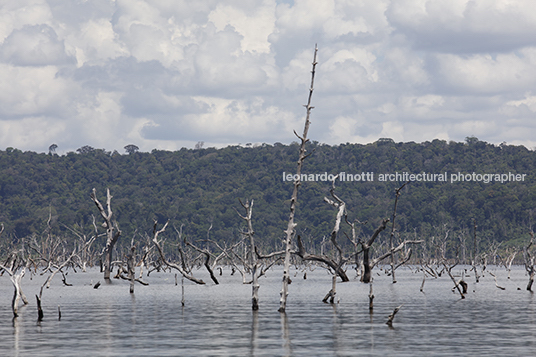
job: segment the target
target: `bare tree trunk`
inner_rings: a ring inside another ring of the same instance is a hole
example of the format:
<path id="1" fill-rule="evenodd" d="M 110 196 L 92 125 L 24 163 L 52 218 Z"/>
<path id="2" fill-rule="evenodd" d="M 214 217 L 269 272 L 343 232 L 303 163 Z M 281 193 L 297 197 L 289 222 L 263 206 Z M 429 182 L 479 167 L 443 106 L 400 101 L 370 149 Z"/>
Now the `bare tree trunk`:
<path id="1" fill-rule="evenodd" d="M 396 307 L 393 311 L 388 317 L 388 319 L 386 323 L 391 329 L 392 327 L 393 321 L 395 316 L 401 308 L 404 305 L 399 305 L 401 306 Z"/>
<path id="2" fill-rule="evenodd" d="M 363 266 L 364 270 L 360 280 L 364 283 L 371 283 L 371 273 L 373 265 L 372 266 L 369 252 L 372 245 L 379 234 L 385 229 L 389 219 L 384 219 L 378 228 L 374 232 L 370 238 L 367 242 L 362 242 L 363 260 Z"/>
<path id="3" fill-rule="evenodd" d="M 534 257 L 532 257 L 530 253 L 530 249 L 533 244 L 535 237 L 533 232 L 530 232 L 531 238 L 531 239 L 528 245 L 525 249 L 525 253 L 524 257 L 525 265 L 526 270 L 529 275 L 529 280 L 527 285 L 526 290 L 531 291 L 532 291 L 532 286 L 534 282 L 534 277 L 536 273 L 536 270 L 534 264 Z"/>
<path id="4" fill-rule="evenodd" d="M 477 242 L 476 227 L 477 229 L 476 221 L 477 220 L 473 219 L 474 231 L 473 241 L 472 268 L 474 270 L 476 283 L 480 282 L 479 281 L 479 277 L 477 269 Z"/>
<path id="5" fill-rule="evenodd" d="M 399 198 L 401 189 L 409 182 L 405 182 L 402 186 L 395 190 L 395 199 L 393 213 L 392 218 L 392 222 L 389 245 L 390 243 L 390 249 L 392 252 L 394 248 L 393 244 L 393 241 L 395 233 L 395 224 L 397 208 L 398 198 Z M 392 278 L 392 283 L 396 283 L 395 273 L 394 258 L 394 254 L 391 254 L 390 258 L 390 262 Z"/>
<path id="6" fill-rule="evenodd" d="M 257 256 L 255 252 L 255 247 L 254 232 L 252 224 L 252 208 L 255 201 L 248 202 L 247 199 L 245 203 L 240 202 L 246 211 L 246 215 L 241 217 L 246 221 L 247 225 L 247 230 L 245 234 L 249 239 L 249 251 L 251 271 L 252 281 L 252 310 L 257 311 L 259 308 L 259 297 L 258 293 L 260 286 L 258 280 L 260 271 L 259 270 L 259 265 Z"/>
<path id="7" fill-rule="evenodd" d="M 9 268 L 2 265 L 0 265 L 0 269 L 2 269 L 7 272 L 14 287 L 14 294 L 12 300 L 12 310 L 14 318 L 18 317 L 18 306 L 21 299 L 25 305 L 28 304 L 28 300 L 22 291 L 21 282 L 22 278 L 25 274 L 25 266 L 18 272 L 16 272 L 16 267 Z"/>
<path id="8" fill-rule="evenodd" d="M 135 273 L 135 263 L 134 261 L 135 257 L 135 253 L 136 247 L 132 244 L 130 254 L 128 255 L 127 262 L 128 278 L 130 281 L 130 294 L 134 293 Z"/>
<path id="9" fill-rule="evenodd" d="M 372 313 L 373 311 L 373 302 L 375 295 L 374 297 L 373 290 L 373 285 L 371 280 L 370 284 L 369 293 L 368 298 L 369 296 L 369 312 Z"/>
<path id="10" fill-rule="evenodd" d="M 329 299 L 331 304 L 333 304 L 335 300 L 336 290 L 336 281 L 337 277 L 338 276 L 334 275 L 332 277 L 332 287 L 330 291 L 327 294 L 322 301 L 322 302 L 327 303 L 328 299 Z"/>
<path id="11" fill-rule="evenodd" d="M 280 294 L 280 306 L 278 311 L 284 313 L 286 310 L 286 306 L 288 294 L 288 286 L 290 278 L 290 263 L 292 244 L 292 237 L 294 236 L 296 224 L 294 222 L 295 209 L 298 195 L 298 189 L 301 183 L 300 178 L 303 162 L 307 156 L 305 146 L 308 140 L 307 136 L 310 123 L 309 117 L 312 109 L 311 102 L 313 92 L 315 71 L 316 65 L 317 47 L 315 46 L 314 56 L 312 64 L 312 69 L 311 84 L 309 92 L 308 102 L 306 105 L 306 118 L 303 133 L 301 137 L 295 132 L 296 136 L 301 139 L 301 143 L 299 157 L 297 165 L 297 178 L 294 182 L 294 187 L 290 205 L 290 211 L 288 225 L 286 230 L 284 266 L 282 288 Z"/>
<path id="12" fill-rule="evenodd" d="M 109 282 L 110 280 L 111 265 L 112 259 L 113 249 L 121 233 L 117 226 L 117 222 L 112 222 L 112 217 L 113 213 L 111 207 L 111 201 L 112 197 L 108 188 L 107 191 L 107 204 L 106 202 L 107 209 L 105 210 L 101 203 L 97 198 L 96 194 L 96 190 L 94 187 L 90 196 L 93 201 L 97 207 L 102 216 L 104 220 L 103 226 L 106 228 L 107 237 L 107 241 L 103 253 L 105 259 L 104 262 L 104 279 Z"/>

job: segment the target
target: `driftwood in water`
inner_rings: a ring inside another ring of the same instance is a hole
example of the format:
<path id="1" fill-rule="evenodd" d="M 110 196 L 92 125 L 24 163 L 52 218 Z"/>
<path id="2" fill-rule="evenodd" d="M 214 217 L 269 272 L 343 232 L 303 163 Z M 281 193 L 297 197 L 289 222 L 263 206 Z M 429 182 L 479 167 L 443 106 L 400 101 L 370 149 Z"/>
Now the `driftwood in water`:
<path id="1" fill-rule="evenodd" d="M 395 316 L 401 308 L 404 305 L 399 305 L 401 306 L 396 307 L 393 311 L 388 317 L 388 319 L 386 323 L 389 327 L 392 327 L 393 321 Z"/>
<path id="2" fill-rule="evenodd" d="M 505 288 L 499 285 L 498 286 L 497 278 L 495 274 L 488 270 L 488 273 L 494 277 L 495 284 L 498 289 L 505 290 Z"/>

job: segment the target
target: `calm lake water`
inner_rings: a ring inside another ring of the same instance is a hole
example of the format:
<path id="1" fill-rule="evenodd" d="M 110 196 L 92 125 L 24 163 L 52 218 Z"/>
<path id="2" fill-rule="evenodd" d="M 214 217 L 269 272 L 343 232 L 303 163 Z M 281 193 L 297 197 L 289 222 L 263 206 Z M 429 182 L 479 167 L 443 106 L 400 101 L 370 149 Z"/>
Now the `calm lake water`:
<path id="1" fill-rule="evenodd" d="M 331 276 L 323 269 L 307 270 L 307 279 L 303 280 L 303 269 L 292 269 L 294 277 L 290 289 L 286 315 L 278 313 L 281 270 L 276 268 L 260 279 L 260 311 L 251 312 L 251 285 L 241 285 L 241 277 L 225 269 L 219 285 L 213 285 L 204 270 L 195 274 L 207 282 L 206 287 L 185 282 L 185 306 L 181 306 L 181 284 L 175 285 L 175 273 L 154 273 L 144 278 L 150 286 L 136 285 L 134 295 L 130 295 L 128 282 L 114 279 L 111 285 L 102 284 L 99 289 L 93 289 L 91 282 L 103 281 L 101 273 L 94 270 L 86 273 L 70 271 L 66 280 L 74 286 L 62 286 L 61 276 L 56 276 L 51 287 L 43 292 L 44 320 L 38 324 L 35 297 L 46 277 L 27 274 L 23 281 L 23 290 L 30 301 L 29 305 L 20 309 L 20 316 L 12 322 L 11 302 L 13 288 L 8 276 L 0 276 L 0 355 L 9 356 L 357 356 L 536 356 L 536 304 L 534 295 L 525 290 L 527 279 L 523 267 L 515 267 L 509 280 L 504 268 L 487 267 L 497 275 L 498 282 L 505 290 L 498 289 L 492 276 L 486 273 L 477 285 L 473 275 L 466 277 L 470 290 L 464 300 L 450 290 L 453 285 L 447 275 L 438 279 L 428 278 L 421 293 L 422 273 L 414 273 L 409 269 L 399 270 L 396 284 L 391 284 L 391 278 L 376 268 L 374 280 L 375 307 L 373 314 L 369 314 L 368 305 L 369 286 L 356 280 L 337 284 L 337 304 L 331 305 L 320 302 L 331 287 Z M 393 329 L 384 324 L 395 307 L 402 304 L 402 308 L 395 317 Z M 58 304 L 61 308 L 62 318 L 58 321 Z M 457 267 L 452 272 L 461 273 L 462 267 Z"/>

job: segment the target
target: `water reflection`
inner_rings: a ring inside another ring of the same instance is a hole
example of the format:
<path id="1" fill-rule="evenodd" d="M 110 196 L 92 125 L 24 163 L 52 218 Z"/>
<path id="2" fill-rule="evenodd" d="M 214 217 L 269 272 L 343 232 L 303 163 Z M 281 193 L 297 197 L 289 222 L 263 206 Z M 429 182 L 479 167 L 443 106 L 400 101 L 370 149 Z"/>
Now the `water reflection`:
<path id="1" fill-rule="evenodd" d="M 288 318 L 286 314 L 287 313 L 280 313 L 281 327 L 282 345 L 284 353 L 284 356 L 292 356 L 292 351 L 290 338 L 289 327 Z"/>
<path id="2" fill-rule="evenodd" d="M 258 310 L 252 310 L 251 340 L 250 341 L 250 356 L 257 356 L 256 352 L 258 349 L 258 343 L 257 338 L 258 340 L 259 318 L 259 314 Z"/>
<path id="3" fill-rule="evenodd" d="M 12 320 L 13 331 L 14 341 L 14 345 L 13 345 L 15 353 L 15 356 L 19 356 L 20 347 L 19 346 L 20 336 L 20 332 L 21 326 L 18 318 L 14 317 Z"/>

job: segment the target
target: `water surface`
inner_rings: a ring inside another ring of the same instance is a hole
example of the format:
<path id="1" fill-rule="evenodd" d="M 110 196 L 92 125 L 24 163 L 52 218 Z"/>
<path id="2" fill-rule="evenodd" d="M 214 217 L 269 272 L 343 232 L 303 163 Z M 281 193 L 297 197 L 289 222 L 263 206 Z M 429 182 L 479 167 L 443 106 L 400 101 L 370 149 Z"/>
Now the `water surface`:
<path id="1" fill-rule="evenodd" d="M 370 315 L 368 307 L 369 286 L 355 279 L 337 285 L 337 304 L 325 304 L 320 302 L 331 286 L 331 276 L 323 269 L 307 270 L 307 280 L 303 279 L 303 268 L 293 269 L 286 314 L 277 313 L 282 273 L 277 267 L 260 280 L 260 311 L 251 312 L 251 286 L 241 284 L 241 277 L 225 269 L 219 285 L 213 285 L 204 270 L 195 274 L 208 283 L 201 286 L 185 281 L 185 307 L 181 303 L 181 284 L 175 285 L 175 273 L 153 273 L 144 279 L 150 286 L 136 285 L 134 294 L 130 295 L 128 282 L 117 280 L 93 290 L 92 283 L 103 280 L 100 272 L 93 270 L 85 273 L 69 271 L 67 279 L 74 286 L 62 286 L 61 277 L 56 277 L 51 287 L 43 292 L 44 321 L 38 323 L 35 297 L 46 277 L 27 274 L 23 280 L 23 289 L 31 304 L 21 308 L 19 317 L 12 321 L 11 302 L 13 288 L 7 275 L 0 277 L 0 354 L 8 356 L 231 356 L 441 356 L 536 356 L 536 306 L 533 294 L 525 290 L 527 278 L 522 267 L 517 267 L 508 279 L 504 268 L 487 267 L 497 274 L 498 283 L 506 290 L 498 289 L 492 276 L 485 273 L 477 285 L 473 276 L 466 276 L 470 291 L 463 300 L 452 289 L 453 284 L 446 275 L 438 279 L 426 278 L 424 293 L 420 291 L 423 275 L 406 268 L 398 273 L 396 285 L 379 268 L 374 271 L 374 311 Z M 395 307 L 404 304 L 395 318 L 393 329 L 384 324 Z M 63 317 L 58 321 L 58 304 Z"/>

